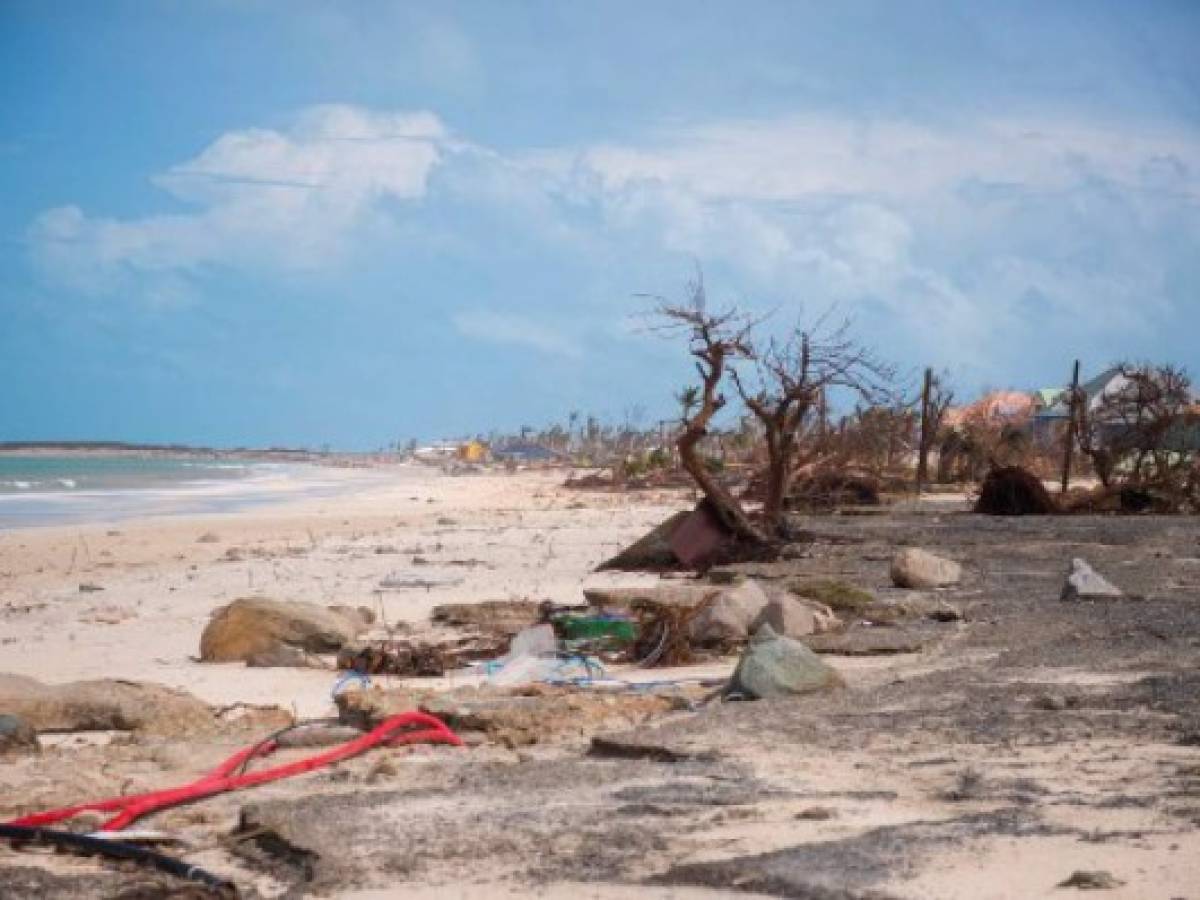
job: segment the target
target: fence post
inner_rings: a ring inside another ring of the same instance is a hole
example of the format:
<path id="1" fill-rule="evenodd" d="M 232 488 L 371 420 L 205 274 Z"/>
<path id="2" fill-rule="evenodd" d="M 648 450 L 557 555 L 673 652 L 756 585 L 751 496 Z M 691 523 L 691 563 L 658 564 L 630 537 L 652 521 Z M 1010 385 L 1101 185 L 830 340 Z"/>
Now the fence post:
<path id="1" fill-rule="evenodd" d="M 1074 364 L 1071 386 L 1068 401 L 1069 417 L 1065 442 L 1061 483 L 1061 493 L 1065 494 L 1069 487 L 1073 450 L 1075 439 L 1077 413 L 1076 409 L 1078 397 L 1080 363 L 1077 359 Z"/>
<path id="2" fill-rule="evenodd" d="M 925 370 L 921 401 L 921 416 L 916 479 L 916 492 L 919 498 L 927 477 L 927 454 L 930 441 L 927 434 L 929 411 L 929 398 L 932 380 L 932 369 L 927 367 Z"/>

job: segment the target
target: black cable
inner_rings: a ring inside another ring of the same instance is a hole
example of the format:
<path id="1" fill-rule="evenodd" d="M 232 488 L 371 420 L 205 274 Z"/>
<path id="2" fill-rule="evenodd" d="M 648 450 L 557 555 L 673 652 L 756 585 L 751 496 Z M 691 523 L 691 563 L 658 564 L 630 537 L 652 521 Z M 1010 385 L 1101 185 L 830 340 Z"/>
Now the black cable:
<path id="1" fill-rule="evenodd" d="M 97 854 L 116 859 L 128 860 L 184 880 L 197 882 L 232 897 L 238 897 L 237 888 L 233 883 L 187 862 L 132 844 L 66 831 L 34 827 L 0 824 L 0 837 L 16 842 L 40 843 L 61 846 L 91 854 Z"/>

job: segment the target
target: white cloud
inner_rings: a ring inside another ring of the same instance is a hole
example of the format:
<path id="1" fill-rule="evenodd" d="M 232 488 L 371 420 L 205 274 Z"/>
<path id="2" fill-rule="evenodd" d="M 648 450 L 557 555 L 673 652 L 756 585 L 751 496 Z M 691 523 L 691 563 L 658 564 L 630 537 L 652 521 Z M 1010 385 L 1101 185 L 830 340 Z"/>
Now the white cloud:
<path id="1" fill-rule="evenodd" d="M 1124 128 L 1046 120 L 984 120 L 940 127 L 922 126 L 900 121 L 870 121 L 809 117 L 721 123 L 675 130 L 644 146 L 600 145 L 576 154 L 576 165 L 595 174 L 608 191 L 640 184 L 676 185 L 707 199 L 733 199 L 772 202 L 805 200 L 815 197 L 869 195 L 884 198 L 911 198 L 975 178 L 1045 189 L 1071 183 L 1090 170 L 1126 185 L 1142 185 L 1152 160 L 1158 172 L 1191 172 L 1185 190 L 1200 199 L 1200 151 L 1195 134 L 1132 132 Z"/>
<path id="2" fill-rule="evenodd" d="M 251 128 L 224 133 L 192 159 L 166 169 L 154 182 L 196 211 L 123 220 L 92 216 L 72 205 L 45 211 L 30 228 L 34 253 L 51 273 L 82 290 L 104 293 L 130 290 L 164 303 L 189 298 L 195 275 L 209 268 L 304 270 L 336 267 L 374 234 L 418 244 L 430 253 L 486 266 L 515 244 L 530 258 L 552 254 L 556 266 L 609 267 L 676 254 L 725 267 L 747 295 L 862 311 L 877 317 L 881 333 L 931 359 L 961 359 L 986 367 L 1006 336 L 1013 346 L 1042 322 L 1079 322 L 1078 329 L 1135 328 L 1154 316 L 1167 317 L 1168 258 L 1195 239 L 1200 185 L 1200 139 L 1194 131 L 1153 131 L 1062 119 L 986 120 L 940 125 L 807 117 L 721 122 L 660 132 L 641 142 L 505 153 L 458 139 L 430 112 L 391 113 L 346 106 L 319 106 L 304 111 L 284 129 Z M 454 318 L 464 336 L 569 357 L 581 355 L 580 345 L 535 319 L 477 310 Z"/>
<path id="3" fill-rule="evenodd" d="M 199 207 L 196 212 L 121 220 L 89 216 L 73 205 L 45 211 L 32 225 L 31 236 L 36 256 L 48 270 L 79 289 L 104 293 L 128 286 L 141 290 L 148 284 L 160 285 L 164 276 L 192 272 L 209 265 L 314 269 L 340 259 L 356 229 L 376 219 L 381 201 L 414 201 L 425 194 L 430 174 L 451 142 L 440 120 L 432 113 L 380 113 L 349 106 L 319 106 L 304 111 L 286 131 L 256 128 L 225 133 L 193 159 L 172 167 L 153 181 L 178 198 Z"/>
<path id="4" fill-rule="evenodd" d="M 457 314 L 452 318 L 456 329 L 464 336 L 481 341 L 526 347 L 541 353 L 575 359 L 583 355 L 582 348 L 575 342 L 555 329 L 544 324 L 522 316 L 485 310 L 475 310 Z"/>

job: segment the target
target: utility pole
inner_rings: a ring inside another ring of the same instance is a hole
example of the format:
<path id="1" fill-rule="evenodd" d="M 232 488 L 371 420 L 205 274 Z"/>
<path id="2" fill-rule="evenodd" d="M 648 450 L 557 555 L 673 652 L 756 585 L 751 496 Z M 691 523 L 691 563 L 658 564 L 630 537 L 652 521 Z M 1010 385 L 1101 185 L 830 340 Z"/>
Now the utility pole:
<path id="1" fill-rule="evenodd" d="M 929 413 L 929 400 L 933 378 L 932 368 L 927 367 L 925 370 L 921 401 L 921 416 L 916 477 L 916 492 L 919 498 L 927 477 L 927 454 L 930 441 L 927 432 Z"/>
<path id="2" fill-rule="evenodd" d="M 1075 444 L 1080 364 L 1078 359 L 1074 363 L 1071 385 L 1068 400 L 1069 418 L 1065 440 L 1063 464 L 1061 483 L 1061 493 L 1066 493 L 1069 487 L 1074 442 Z"/>

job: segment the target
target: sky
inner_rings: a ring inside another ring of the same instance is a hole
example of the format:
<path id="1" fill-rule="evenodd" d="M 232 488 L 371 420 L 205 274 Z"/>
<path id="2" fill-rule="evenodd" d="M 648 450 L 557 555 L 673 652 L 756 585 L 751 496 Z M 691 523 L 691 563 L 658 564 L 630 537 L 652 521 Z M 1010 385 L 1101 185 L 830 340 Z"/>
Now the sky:
<path id="1" fill-rule="evenodd" d="M 1179 363 L 1200 374 L 1200 2 L 1168 2 L 691 2 L 331 3 L 303 0 L 0 0 L 0 440 L 115 440 L 372 449 L 389 443 L 565 422 L 572 412 L 643 425 L 673 414 L 675 393 L 693 374 L 683 346 L 647 329 L 648 296 L 679 300 L 701 270 L 711 299 L 766 316 L 763 329 L 782 333 L 831 309 L 906 376 L 932 365 L 965 396 L 989 388 L 1063 385 L 1077 357 L 1086 375 L 1119 358 Z"/>

